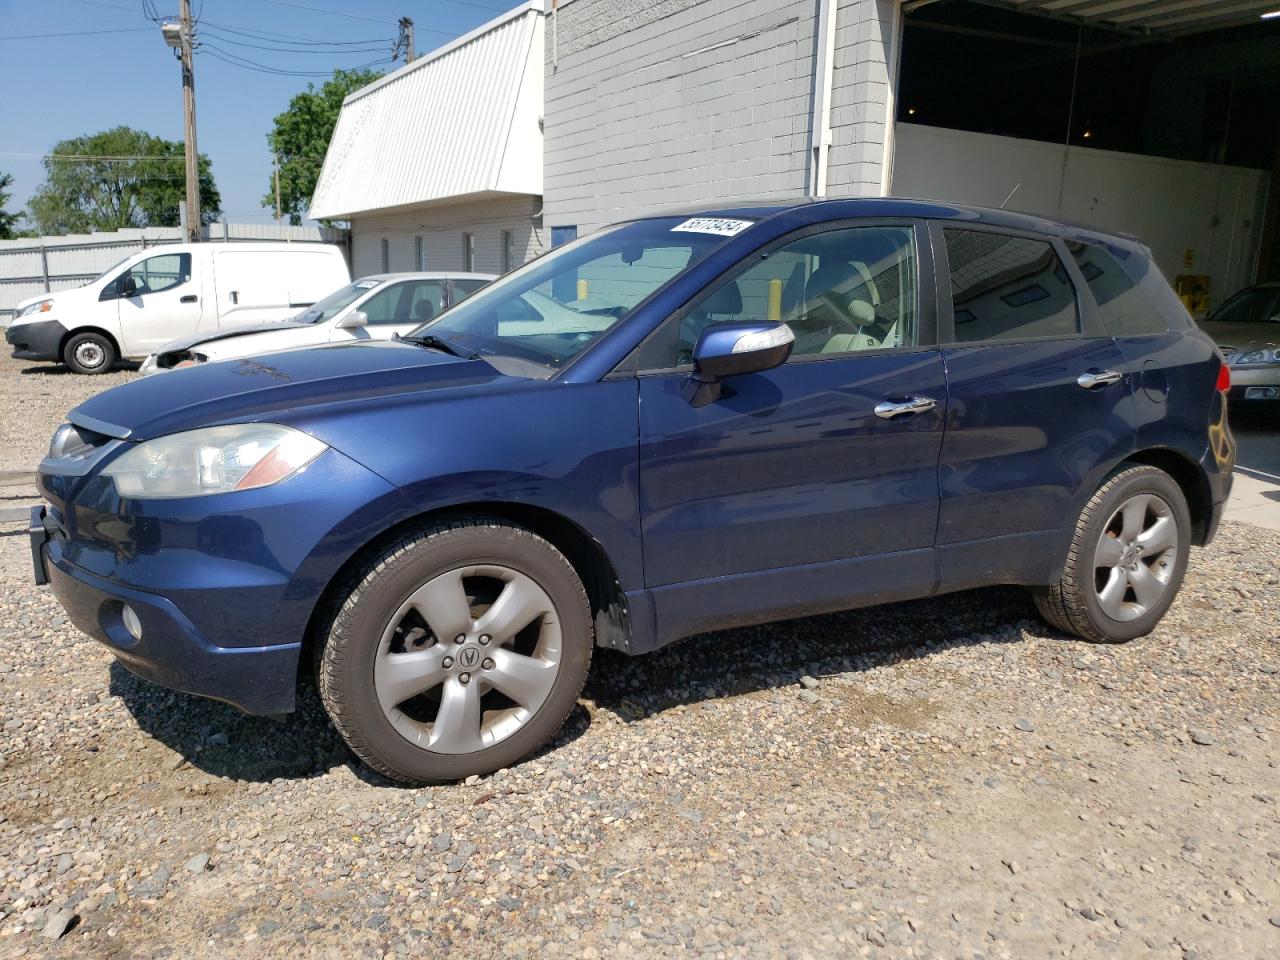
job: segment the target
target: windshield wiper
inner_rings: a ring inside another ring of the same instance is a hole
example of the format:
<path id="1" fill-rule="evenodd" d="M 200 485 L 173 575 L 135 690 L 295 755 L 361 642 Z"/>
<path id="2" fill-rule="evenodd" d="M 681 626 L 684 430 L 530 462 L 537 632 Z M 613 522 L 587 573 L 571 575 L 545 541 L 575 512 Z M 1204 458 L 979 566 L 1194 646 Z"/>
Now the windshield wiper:
<path id="1" fill-rule="evenodd" d="M 432 349 L 436 349 L 462 359 L 474 360 L 479 358 L 479 354 L 470 352 L 449 341 L 437 336 L 429 334 L 418 336 L 402 336 L 397 334 L 392 338 L 398 341 L 414 344 Z"/>

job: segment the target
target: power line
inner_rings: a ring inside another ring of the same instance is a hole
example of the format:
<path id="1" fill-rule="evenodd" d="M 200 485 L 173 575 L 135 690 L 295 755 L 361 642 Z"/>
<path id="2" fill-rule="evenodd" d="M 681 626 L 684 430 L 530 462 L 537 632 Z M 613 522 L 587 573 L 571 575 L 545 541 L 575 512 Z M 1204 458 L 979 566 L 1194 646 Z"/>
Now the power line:
<path id="1" fill-rule="evenodd" d="M 71 37 L 107 34 L 115 34 L 129 32 L 150 32 L 154 28 L 144 27 L 136 28 L 121 28 L 85 31 L 77 31 L 33 34 L 0 36 L 0 41 Z"/>
<path id="2" fill-rule="evenodd" d="M 115 3 L 105 2 L 102 0 L 72 0 L 75 2 L 95 6 L 132 12 L 136 11 L 135 7 Z"/>
<path id="3" fill-rule="evenodd" d="M 234 34 L 257 40 L 263 40 L 301 46 L 316 46 L 335 47 L 362 46 L 377 43 L 391 43 L 390 38 L 380 38 L 350 41 L 327 41 L 287 34 L 241 28 L 205 20 L 204 24 L 206 28 L 220 32 Z"/>
<path id="4" fill-rule="evenodd" d="M 0 152 L 0 158 L 9 159 L 50 160 L 84 162 L 148 161 L 163 162 L 170 162 L 181 161 L 183 157 L 176 155 L 167 156 L 147 155 L 102 155 L 80 154 L 52 154 L 5 152 Z"/>
<path id="5" fill-rule="evenodd" d="M 392 45 L 390 41 L 374 46 L 354 46 L 339 50 L 307 48 L 302 48 L 256 44 L 227 35 L 206 24 L 205 31 L 221 42 L 251 49 L 292 54 L 318 54 L 332 56 L 336 54 L 351 53 L 363 53 L 384 52 L 390 49 Z"/>
<path id="6" fill-rule="evenodd" d="M 348 19 L 384 24 L 388 22 L 389 18 L 387 20 L 374 18 L 311 6 L 286 0 L 265 0 L 265 2 L 283 6 L 291 7 Z"/>
<path id="7" fill-rule="evenodd" d="M 213 59 L 217 59 L 235 66 L 271 75 L 303 77 L 331 77 L 334 70 L 313 71 L 294 70 L 274 67 L 253 61 L 223 49 L 212 43 L 205 42 L 200 45 L 201 52 L 207 52 Z M 391 62 L 390 57 L 384 57 L 344 69 L 356 70 L 365 69 L 382 64 Z"/>

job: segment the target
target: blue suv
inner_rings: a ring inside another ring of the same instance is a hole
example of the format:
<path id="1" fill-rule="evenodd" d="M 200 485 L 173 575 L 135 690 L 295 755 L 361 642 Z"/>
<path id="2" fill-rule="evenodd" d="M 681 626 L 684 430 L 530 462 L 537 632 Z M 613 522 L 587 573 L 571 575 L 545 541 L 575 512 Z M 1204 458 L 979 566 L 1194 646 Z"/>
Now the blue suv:
<path id="1" fill-rule="evenodd" d="M 36 580 L 49 581 L 74 623 L 145 679 L 265 715 L 291 711 L 300 674 L 314 668 L 322 701 L 348 745 L 374 769 L 407 782 L 449 781 L 511 765 L 551 738 L 575 704 L 596 645 L 636 655 L 705 631 L 997 584 L 1027 585 L 1050 625 L 1091 641 L 1122 641 L 1151 632 L 1176 596 L 1191 547 L 1213 537 L 1229 488 L 1235 449 L 1225 416 L 1226 369 L 1137 240 L 1013 213 L 892 199 L 814 201 L 654 216 L 609 227 L 548 253 L 396 341 L 361 341 L 198 366 L 105 391 L 71 412 L 38 471 L 44 498 L 31 523 Z"/>

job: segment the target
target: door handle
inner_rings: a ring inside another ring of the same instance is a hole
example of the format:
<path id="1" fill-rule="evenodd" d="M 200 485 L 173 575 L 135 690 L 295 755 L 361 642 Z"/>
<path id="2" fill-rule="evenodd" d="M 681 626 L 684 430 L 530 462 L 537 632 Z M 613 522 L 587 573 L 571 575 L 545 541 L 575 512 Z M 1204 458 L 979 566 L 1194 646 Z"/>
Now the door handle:
<path id="1" fill-rule="evenodd" d="M 181 296 L 180 301 L 182 303 L 195 303 L 198 299 L 197 295 L 191 294 Z"/>
<path id="2" fill-rule="evenodd" d="M 1123 374 L 1117 371 L 1108 370 L 1104 371 L 1090 370 L 1083 373 L 1077 378 L 1077 382 L 1080 387 L 1087 389 L 1096 389 L 1102 386 L 1119 383 L 1123 378 Z"/>
<path id="3" fill-rule="evenodd" d="M 238 291 L 230 291 L 230 298 L 233 305 L 238 305 Z"/>
<path id="4" fill-rule="evenodd" d="M 875 415 L 883 419 L 891 420 L 901 416 L 907 416 L 930 411 L 936 407 L 937 403 L 936 399 L 925 397 L 910 397 L 903 401 L 884 400 L 874 408 Z"/>

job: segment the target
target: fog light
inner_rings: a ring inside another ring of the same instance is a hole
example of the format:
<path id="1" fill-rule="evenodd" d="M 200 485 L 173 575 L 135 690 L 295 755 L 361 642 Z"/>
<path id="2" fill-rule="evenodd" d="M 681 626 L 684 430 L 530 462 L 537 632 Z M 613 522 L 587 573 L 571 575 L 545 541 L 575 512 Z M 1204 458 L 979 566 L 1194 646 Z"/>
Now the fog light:
<path id="1" fill-rule="evenodd" d="M 1245 393 L 1245 399 L 1276 399 L 1280 394 L 1280 388 L 1273 386 L 1262 386 L 1258 387 L 1247 387 Z"/>
<path id="2" fill-rule="evenodd" d="M 136 640 L 141 640 L 142 634 L 142 626 L 136 613 L 129 605 L 124 605 L 121 614 L 122 623 L 129 634 Z"/>

